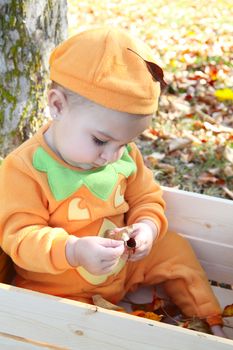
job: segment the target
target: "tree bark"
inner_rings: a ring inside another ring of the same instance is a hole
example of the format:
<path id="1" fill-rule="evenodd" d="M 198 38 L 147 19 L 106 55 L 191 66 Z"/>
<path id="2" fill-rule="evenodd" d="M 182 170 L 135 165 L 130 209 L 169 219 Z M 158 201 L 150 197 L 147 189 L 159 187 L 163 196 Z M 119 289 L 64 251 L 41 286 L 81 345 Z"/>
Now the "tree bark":
<path id="1" fill-rule="evenodd" d="M 43 122 L 46 117 L 46 92 L 48 80 L 48 62 L 50 53 L 56 45 L 67 37 L 67 0 L 0 0 L 0 156 L 4 157 L 7 153 L 20 144 L 33 134 Z"/>

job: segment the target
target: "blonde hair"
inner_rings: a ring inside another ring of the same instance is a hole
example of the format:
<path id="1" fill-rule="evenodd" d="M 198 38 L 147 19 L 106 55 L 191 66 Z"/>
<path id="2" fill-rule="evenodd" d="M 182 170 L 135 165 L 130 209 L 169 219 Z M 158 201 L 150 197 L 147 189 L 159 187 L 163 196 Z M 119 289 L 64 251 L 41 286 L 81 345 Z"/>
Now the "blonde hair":
<path id="1" fill-rule="evenodd" d="M 54 81 L 51 81 L 49 88 L 49 90 L 53 89 L 57 89 L 63 93 L 67 98 L 69 103 L 72 104 L 82 105 L 87 103 L 91 103 L 91 101 L 75 92 L 74 92 L 63 86 Z"/>
<path id="2" fill-rule="evenodd" d="M 96 104 L 95 102 L 88 99 L 82 96 L 75 92 L 74 92 L 63 86 L 54 81 L 51 81 L 49 88 L 49 90 L 53 89 L 57 89 L 63 93 L 66 97 L 68 101 L 68 103 L 72 105 L 76 105 L 80 106 L 89 104 Z M 152 114 L 134 114 L 137 115 L 140 117 L 151 115 L 154 117 L 155 115 L 155 113 L 150 113 Z M 107 108 L 108 107 L 102 106 L 103 108 Z"/>

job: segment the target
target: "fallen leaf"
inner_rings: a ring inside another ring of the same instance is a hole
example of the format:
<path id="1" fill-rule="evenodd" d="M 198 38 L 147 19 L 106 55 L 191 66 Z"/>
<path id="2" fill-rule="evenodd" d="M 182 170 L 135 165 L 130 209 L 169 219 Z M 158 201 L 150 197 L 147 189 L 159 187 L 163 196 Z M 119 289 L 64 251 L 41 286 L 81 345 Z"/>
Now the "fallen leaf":
<path id="1" fill-rule="evenodd" d="M 233 191 L 229 190 L 226 186 L 223 186 L 222 188 L 228 196 L 232 199 L 233 199 Z"/>
<path id="2" fill-rule="evenodd" d="M 192 162 L 191 161 L 194 159 L 195 155 L 194 153 L 190 151 L 191 152 L 183 153 L 185 152 L 181 153 L 180 158 L 182 161 L 183 162 L 187 164 Z"/>
<path id="3" fill-rule="evenodd" d="M 215 124 L 216 122 L 217 121 L 206 113 L 202 111 L 198 106 L 196 109 L 196 110 L 199 115 L 203 121 L 206 121 L 212 124 Z"/>
<path id="4" fill-rule="evenodd" d="M 164 153 L 154 152 L 153 153 L 144 157 L 146 164 L 147 165 L 153 168 L 157 165 L 159 160 L 161 160 L 165 158 L 165 154 Z"/>
<path id="5" fill-rule="evenodd" d="M 153 312 L 146 312 L 144 317 L 149 319 L 157 321 L 161 321 L 161 320 L 163 317 L 163 315 L 159 315 Z"/>
<path id="6" fill-rule="evenodd" d="M 229 162 L 233 164 L 233 147 L 231 147 L 227 145 L 224 150 L 223 155 L 225 159 L 229 161 Z"/>
<path id="7" fill-rule="evenodd" d="M 222 89 L 216 90 L 214 94 L 217 99 L 221 101 L 229 100 L 233 100 L 233 90 L 228 88 L 224 88 L 226 89 Z"/>
<path id="8" fill-rule="evenodd" d="M 143 310 L 135 310 L 130 313 L 131 314 L 135 316 L 144 317 L 145 313 L 145 311 Z"/>
<path id="9" fill-rule="evenodd" d="M 150 141 L 153 140 L 153 141 L 158 139 L 158 134 L 157 134 L 153 132 L 152 131 L 152 130 L 155 131 L 152 129 L 146 129 L 140 136 L 140 138 L 146 140 Z"/>
<path id="10" fill-rule="evenodd" d="M 224 309 L 222 315 L 224 317 L 233 317 L 233 304 L 229 305 L 227 305 Z"/>
<path id="11" fill-rule="evenodd" d="M 210 123 L 206 121 L 206 122 L 203 123 L 204 126 L 206 130 L 209 130 L 215 133 L 219 133 L 228 132 L 226 133 L 232 132 L 232 128 L 221 126 L 223 125 L 217 125 L 217 124 L 215 125 Z"/>
<path id="12" fill-rule="evenodd" d="M 166 173 L 175 173 L 175 167 L 169 164 L 163 163 L 158 163 L 157 165 L 157 169 L 158 168 L 162 170 Z"/>
<path id="13" fill-rule="evenodd" d="M 161 320 L 163 317 L 163 315 L 159 315 L 153 312 L 146 312 L 142 310 L 136 310 L 130 313 L 130 314 L 140 317 L 141 317 L 157 321 L 161 321 Z"/>
<path id="14" fill-rule="evenodd" d="M 219 175 L 220 171 L 220 169 L 218 168 L 212 168 L 208 169 L 208 172 L 213 175 L 215 175 L 213 176 Z"/>
<path id="15" fill-rule="evenodd" d="M 181 103 L 181 101 L 177 101 L 173 100 L 171 103 L 171 106 L 173 110 L 179 112 L 179 114 L 181 113 L 183 115 L 187 115 L 191 114 L 191 109 L 190 105 L 187 101 L 183 100 Z"/>
<path id="16" fill-rule="evenodd" d="M 203 128 L 203 122 L 199 120 L 196 120 L 195 122 L 194 120 L 193 127 L 195 130 L 199 130 Z"/>
<path id="17" fill-rule="evenodd" d="M 97 295 L 92 296 L 92 298 L 94 305 L 107 309 L 112 310 L 121 311 L 125 311 L 124 308 L 121 307 L 117 305 L 113 304 L 105 299 L 100 295 L 97 294 Z"/>
<path id="18" fill-rule="evenodd" d="M 170 152 L 175 151 L 173 150 L 183 149 L 192 144 L 192 141 L 188 138 L 177 138 L 175 139 L 170 141 L 168 145 L 168 148 Z"/>
<path id="19" fill-rule="evenodd" d="M 232 166 L 228 165 L 223 169 L 224 175 L 226 175 L 228 177 L 232 177 L 233 175 L 233 164 Z"/>
<path id="20" fill-rule="evenodd" d="M 197 331 L 209 334 L 211 334 L 210 328 L 207 322 L 204 321 L 196 317 L 193 318 L 193 319 L 182 322 L 180 324 L 181 327 Z"/>
<path id="21" fill-rule="evenodd" d="M 136 52 L 133 50 L 129 48 L 127 48 L 127 49 L 135 54 L 141 58 L 146 64 L 146 65 L 154 80 L 159 82 L 161 86 L 161 89 L 164 89 L 167 85 L 167 84 L 164 80 L 164 74 L 162 68 L 158 66 L 158 65 L 153 62 L 148 61 L 146 60 Z"/>
<path id="22" fill-rule="evenodd" d="M 218 178 L 212 174 L 208 172 L 205 172 L 201 174 L 198 178 L 198 184 L 201 185 L 209 183 L 215 183 L 219 182 L 219 178 Z"/>

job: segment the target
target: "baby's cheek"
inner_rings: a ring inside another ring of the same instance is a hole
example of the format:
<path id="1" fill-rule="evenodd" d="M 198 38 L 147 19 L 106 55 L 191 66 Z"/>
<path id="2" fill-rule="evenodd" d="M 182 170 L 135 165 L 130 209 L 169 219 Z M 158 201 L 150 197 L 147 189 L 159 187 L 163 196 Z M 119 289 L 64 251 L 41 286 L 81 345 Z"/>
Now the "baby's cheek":
<path id="1" fill-rule="evenodd" d="M 115 160 L 119 160 L 122 156 L 124 152 L 125 147 L 124 146 L 120 148 L 117 154 L 117 159 Z"/>

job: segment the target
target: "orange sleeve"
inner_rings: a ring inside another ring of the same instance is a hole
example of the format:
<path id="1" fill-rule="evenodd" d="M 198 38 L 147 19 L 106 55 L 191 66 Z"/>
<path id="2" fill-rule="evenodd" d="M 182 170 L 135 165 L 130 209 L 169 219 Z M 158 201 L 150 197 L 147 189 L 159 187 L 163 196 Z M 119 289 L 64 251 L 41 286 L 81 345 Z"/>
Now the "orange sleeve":
<path id="1" fill-rule="evenodd" d="M 142 156 L 140 152 L 134 143 L 130 143 L 131 148 L 130 155 L 132 157 L 136 164 L 137 169 L 135 173 L 129 177 L 125 194 L 125 198 L 129 205 L 129 210 L 126 215 L 127 224 L 130 225 L 143 219 L 149 219 L 154 222 L 157 227 L 158 227 L 159 237 L 161 237 L 166 233 L 168 224 L 164 212 L 165 207 L 165 203 L 162 197 L 162 190 L 160 186 L 154 180 L 152 171 L 145 166 Z"/>
<path id="2" fill-rule="evenodd" d="M 48 226 L 49 214 L 47 208 L 47 202 L 40 187 L 21 158 L 11 153 L 4 161 L 0 169 L 0 233 L 0 243 L 3 250 L 11 257 L 15 264 L 26 270 L 55 274 L 62 272 L 72 267 L 68 263 L 65 256 L 65 246 L 68 238 L 68 234 L 63 228 L 53 228 Z"/>

